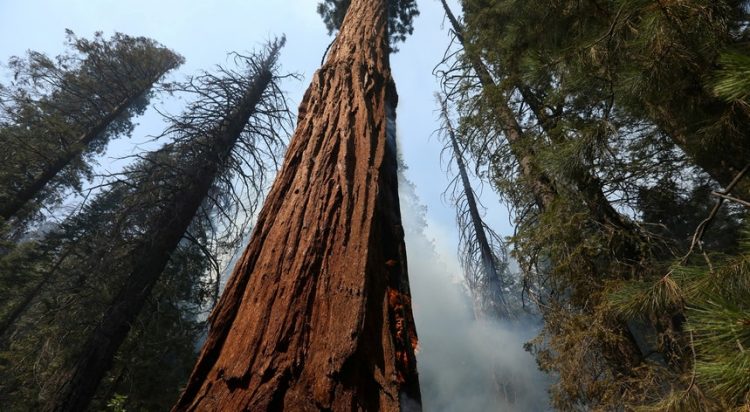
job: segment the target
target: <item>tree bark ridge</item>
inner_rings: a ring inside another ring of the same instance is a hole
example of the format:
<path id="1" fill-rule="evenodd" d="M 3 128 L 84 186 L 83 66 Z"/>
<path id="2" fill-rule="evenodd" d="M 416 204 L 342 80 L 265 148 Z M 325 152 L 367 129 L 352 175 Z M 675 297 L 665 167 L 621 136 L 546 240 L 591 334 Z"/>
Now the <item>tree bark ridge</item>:
<path id="1" fill-rule="evenodd" d="M 291 142 L 283 166 L 260 213 L 251 241 L 237 264 L 211 320 L 211 331 L 184 393 L 174 411 L 198 410 L 397 411 L 407 399 L 418 405 L 420 398 L 414 352 L 417 343 L 412 315 L 397 190 L 394 118 L 397 96 L 390 75 L 386 29 L 387 4 L 385 0 L 354 0 L 324 66 L 315 74 L 300 106 L 298 125 Z"/>

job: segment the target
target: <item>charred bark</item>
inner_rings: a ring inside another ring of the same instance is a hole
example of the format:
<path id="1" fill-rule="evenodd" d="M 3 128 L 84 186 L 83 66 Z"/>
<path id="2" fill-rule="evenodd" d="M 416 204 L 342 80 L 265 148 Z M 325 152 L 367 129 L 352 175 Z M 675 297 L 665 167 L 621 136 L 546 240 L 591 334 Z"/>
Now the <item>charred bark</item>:
<path id="1" fill-rule="evenodd" d="M 172 191 L 168 202 L 160 206 L 160 210 L 148 224 L 151 231 L 128 256 L 132 261 L 132 268 L 123 285 L 94 330 L 90 334 L 72 365 L 57 376 L 52 397 L 47 402 L 44 410 L 59 412 L 84 410 L 91 400 L 102 378 L 111 367 L 116 352 L 127 336 L 132 324 L 151 293 L 169 260 L 171 252 L 175 250 L 208 194 L 246 125 L 273 79 L 273 70 L 281 43 L 277 43 L 262 64 L 258 76 L 251 81 L 239 105 L 231 111 L 215 130 L 208 132 L 205 143 L 209 148 L 185 168 L 179 191 Z"/>
<path id="2" fill-rule="evenodd" d="M 387 0 L 353 0 L 325 64 L 318 70 L 300 105 L 298 124 L 282 168 L 261 211 L 249 244 L 238 263 L 212 316 L 209 336 L 175 411 L 277 410 L 302 411 L 397 411 L 407 404 L 414 410 L 419 407 L 420 396 L 414 351 L 416 344 L 397 191 L 395 124 L 396 93 L 388 65 Z"/>

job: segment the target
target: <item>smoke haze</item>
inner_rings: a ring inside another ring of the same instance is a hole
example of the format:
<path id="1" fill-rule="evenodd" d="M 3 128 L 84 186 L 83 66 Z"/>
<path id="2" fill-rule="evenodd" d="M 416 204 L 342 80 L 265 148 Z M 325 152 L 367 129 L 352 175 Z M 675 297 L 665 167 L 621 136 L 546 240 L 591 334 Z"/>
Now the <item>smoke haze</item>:
<path id="1" fill-rule="evenodd" d="M 437 251 L 434 241 L 427 237 L 426 208 L 420 204 L 414 185 L 399 174 L 399 189 L 414 313 L 421 350 L 417 355 L 424 410 L 430 412 L 521 411 L 526 412 L 550 410 L 547 390 L 552 379 L 539 371 L 532 355 L 521 346 L 538 332 L 538 321 L 530 319 L 512 324 L 474 320 L 469 300 L 463 290 L 454 251 Z"/>

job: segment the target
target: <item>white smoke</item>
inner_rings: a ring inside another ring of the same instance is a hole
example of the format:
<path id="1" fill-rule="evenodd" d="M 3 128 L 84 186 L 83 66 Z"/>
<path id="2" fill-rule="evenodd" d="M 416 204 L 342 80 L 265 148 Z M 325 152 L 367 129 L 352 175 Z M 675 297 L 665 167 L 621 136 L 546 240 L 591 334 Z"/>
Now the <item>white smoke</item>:
<path id="1" fill-rule="evenodd" d="M 420 204 L 413 185 L 399 173 L 399 189 L 414 313 L 420 345 L 420 350 L 417 356 L 424 411 L 432 412 L 451 412 L 518 411 L 529 412 L 550 410 L 547 391 L 552 379 L 539 371 L 533 356 L 523 349 L 523 344 L 538 332 L 538 322 L 530 318 L 526 322 L 502 323 L 474 320 L 469 301 L 461 286 L 455 252 L 437 253 L 434 241 L 427 238 L 426 208 Z"/>

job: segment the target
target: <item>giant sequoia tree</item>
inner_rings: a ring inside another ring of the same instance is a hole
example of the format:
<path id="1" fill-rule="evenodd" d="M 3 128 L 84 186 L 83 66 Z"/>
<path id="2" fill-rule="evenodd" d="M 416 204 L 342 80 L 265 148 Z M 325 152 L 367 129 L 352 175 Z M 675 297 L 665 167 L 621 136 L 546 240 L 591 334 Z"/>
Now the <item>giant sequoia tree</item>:
<path id="1" fill-rule="evenodd" d="M 318 70 L 300 105 L 298 125 L 283 166 L 262 209 L 252 237 L 212 315 L 209 336 L 184 393 L 174 410 L 399 410 L 407 405 L 419 406 L 420 396 L 414 353 L 416 337 L 412 315 L 397 191 L 395 124 L 396 91 L 389 69 L 388 0 L 353 0 L 324 65 Z"/>
<path id="2" fill-rule="evenodd" d="M 79 39 L 68 31 L 70 52 L 54 60 L 41 53 L 29 52 L 27 59 L 13 58 L 9 64 L 14 72 L 14 84 L 2 90 L 3 97 L 0 106 L 3 125 L 0 142 L 4 149 L 0 159 L 0 218 L 22 220 L 31 216 L 44 204 L 56 200 L 64 189 L 80 187 L 81 177 L 90 173 L 90 157 L 103 151 L 111 137 L 127 134 L 133 129 L 131 118 L 143 112 L 147 108 L 151 87 L 166 73 L 182 63 L 183 58 L 149 38 L 133 37 L 118 33 L 108 41 L 98 32 L 94 40 Z"/>

